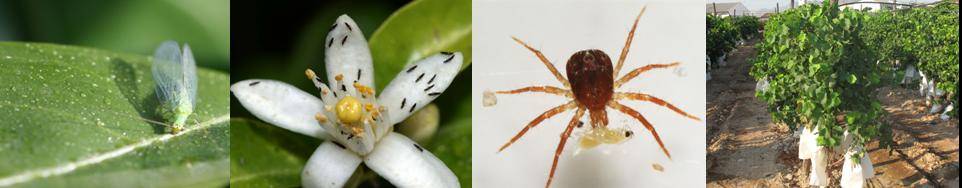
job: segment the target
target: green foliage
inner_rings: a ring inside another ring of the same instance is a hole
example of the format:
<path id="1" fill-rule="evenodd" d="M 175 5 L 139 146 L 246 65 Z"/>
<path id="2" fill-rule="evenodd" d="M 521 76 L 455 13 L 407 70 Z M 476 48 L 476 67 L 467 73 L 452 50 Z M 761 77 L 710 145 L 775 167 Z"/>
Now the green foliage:
<path id="1" fill-rule="evenodd" d="M 932 7 L 924 7 L 891 11 L 871 13 L 870 18 L 865 21 L 866 29 L 860 36 L 867 42 L 867 46 L 872 50 L 880 61 L 889 62 L 897 60 L 906 64 L 914 64 L 925 74 L 936 81 L 936 87 L 945 91 L 948 99 L 957 104 L 957 93 L 959 64 L 958 52 L 959 54 L 958 42 L 959 24 L 958 5 L 951 3 L 942 3 Z"/>
<path id="2" fill-rule="evenodd" d="M 301 185 L 300 174 L 307 160 L 319 144 L 319 140 L 285 130 L 275 126 L 239 118 L 231 118 L 230 123 L 230 132 L 232 136 L 230 142 L 230 161 L 231 165 L 230 172 L 231 176 L 230 181 L 230 187 L 296 187 Z"/>
<path id="3" fill-rule="evenodd" d="M 820 146 L 834 147 L 840 144 L 843 132 L 847 130 L 853 137 L 853 146 L 861 146 L 869 140 L 880 136 L 879 130 L 882 126 L 878 121 L 883 114 L 881 106 L 873 93 L 880 84 L 880 70 L 859 35 L 865 15 L 861 12 L 849 10 L 841 10 L 827 2 L 822 5 L 808 4 L 779 14 L 771 18 L 766 24 L 763 42 L 757 45 L 758 53 L 750 74 L 758 80 L 766 79 L 771 83 L 768 90 L 758 92 L 757 96 L 767 102 L 774 120 L 788 125 L 793 128 L 800 126 L 816 129 L 819 133 L 817 140 Z"/>
<path id="4" fill-rule="evenodd" d="M 758 17 L 750 16 L 737 16 L 733 18 L 734 25 L 738 31 L 740 39 L 745 40 L 751 39 L 758 35 L 760 30 L 762 26 L 760 21 L 759 21 Z"/>
<path id="5" fill-rule="evenodd" d="M 737 29 L 731 20 L 731 18 L 723 18 L 711 15 L 707 15 L 706 21 L 708 32 L 706 37 L 707 39 L 706 43 L 707 54 L 712 62 L 716 62 L 719 56 L 734 49 L 739 36 Z"/>
<path id="6" fill-rule="evenodd" d="M 377 90 L 381 89 L 395 77 L 408 62 L 412 62 L 442 51 L 460 51 L 464 56 L 465 61 L 462 65 L 462 71 L 471 64 L 471 11 L 470 0 L 416 0 L 393 13 L 374 33 L 370 38 L 369 42 L 375 66 Z"/>
<path id="7" fill-rule="evenodd" d="M 917 61 L 917 57 L 906 49 L 904 44 L 908 42 L 908 35 L 915 34 L 909 31 L 914 29 L 914 25 L 904 22 L 904 16 L 895 15 L 898 12 L 882 11 L 872 13 L 868 13 L 871 15 L 864 22 L 864 29 L 860 34 L 867 47 L 875 53 L 878 60 L 888 63 L 894 61 L 913 64 Z"/>
<path id="8" fill-rule="evenodd" d="M 958 87 L 959 59 L 958 55 L 959 51 L 959 17 L 958 12 L 959 8 L 958 4 L 944 3 L 933 8 L 913 9 L 910 16 L 911 22 L 916 24 L 913 31 L 914 35 L 907 37 L 912 40 L 906 43 L 908 49 L 918 57 L 918 69 L 936 81 L 936 87 L 947 92 L 945 95 L 958 105 L 956 96 Z"/>
<path id="9" fill-rule="evenodd" d="M 228 178 L 229 122 L 228 74 L 203 68 L 198 69 L 198 88 L 197 105 L 186 126 L 187 131 L 177 135 L 168 134 L 164 126 L 148 123 L 146 119 L 162 121 L 155 109 L 159 104 L 151 71 L 151 62 L 149 56 L 119 53 L 90 48 L 36 43 L 0 42 L 0 120 L 0 184 L 22 174 L 28 180 L 13 186 L 22 187 L 138 187 L 149 185 L 157 187 L 222 186 Z M 40 173 L 73 166 L 77 169 L 42 177 Z M 97 160 L 100 155 L 104 160 Z"/>

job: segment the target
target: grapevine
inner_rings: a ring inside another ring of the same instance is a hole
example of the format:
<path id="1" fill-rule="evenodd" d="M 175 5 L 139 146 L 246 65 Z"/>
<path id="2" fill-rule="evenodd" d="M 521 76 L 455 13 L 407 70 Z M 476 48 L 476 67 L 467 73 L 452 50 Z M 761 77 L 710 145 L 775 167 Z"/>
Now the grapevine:
<path id="1" fill-rule="evenodd" d="M 711 59 L 712 62 L 718 62 L 718 58 L 729 51 L 735 48 L 735 45 L 738 38 L 738 32 L 733 24 L 730 17 L 728 18 L 723 18 L 711 15 L 708 15 L 706 21 L 708 33 L 707 34 L 707 54 Z"/>
<path id="2" fill-rule="evenodd" d="M 867 46 L 881 62 L 890 62 L 897 61 L 903 64 L 894 66 L 916 65 L 922 73 L 936 81 L 936 87 L 946 92 L 944 96 L 948 102 L 958 104 L 957 93 L 959 64 L 958 53 L 958 45 L 959 19 L 958 15 L 959 5 L 951 3 L 941 3 L 933 7 L 925 7 L 870 13 L 870 17 L 865 22 L 865 31 L 860 34 Z M 943 101 L 935 100 L 936 104 Z"/>
<path id="3" fill-rule="evenodd" d="M 863 147 L 865 143 L 880 136 L 879 130 L 883 125 L 878 122 L 883 113 L 880 103 L 873 95 L 876 88 L 880 86 L 881 73 L 865 43 L 859 36 L 863 21 L 866 17 L 865 13 L 851 10 L 839 10 L 837 6 L 826 3 L 822 5 L 809 4 L 783 12 L 771 18 L 765 25 L 764 41 L 757 45 L 758 55 L 753 61 L 753 66 L 750 74 L 758 80 L 769 80 L 769 89 L 757 91 L 756 95 L 767 103 L 774 121 L 786 124 L 793 129 L 802 126 L 817 132 L 817 145 L 832 148 L 840 146 L 843 132 L 847 131 L 852 138 L 850 147 Z M 862 157 L 860 153 L 852 157 Z"/>

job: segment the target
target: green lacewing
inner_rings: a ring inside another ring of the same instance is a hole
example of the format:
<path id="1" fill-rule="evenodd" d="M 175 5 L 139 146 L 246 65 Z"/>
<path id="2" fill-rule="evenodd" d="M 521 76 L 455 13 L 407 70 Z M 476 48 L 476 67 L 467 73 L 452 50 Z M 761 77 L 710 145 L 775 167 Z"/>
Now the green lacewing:
<path id="1" fill-rule="evenodd" d="M 193 113 L 194 105 L 196 104 L 197 86 L 197 78 L 195 61 L 189 46 L 185 42 L 182 52 L 177 42 L 168 40 L 163 42 L 155 51 L 153 59 L 152 71 L 153 77 L 156 83 L 156 90 L 160 105 L 158 110 L 165 120 L 172 123 L 171 129 L 171 133 L 176 134 L 183 130 L 189 116 Z"/>

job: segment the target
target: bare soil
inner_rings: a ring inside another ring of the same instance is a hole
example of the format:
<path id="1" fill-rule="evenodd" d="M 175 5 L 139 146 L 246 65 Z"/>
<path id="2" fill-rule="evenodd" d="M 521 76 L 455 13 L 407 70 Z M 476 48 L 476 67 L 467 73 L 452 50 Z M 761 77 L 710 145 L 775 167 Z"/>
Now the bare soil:
<path id="1" fill-rule="evenodd" d="M 707 82 L 707 106 L 708 120 L 707 153 L 707 187 L 808 187 L 809 160 L 797 159 L 798 137 L 785 125 L 773 123 L 765 103 L 754 96 L 756 82 L 748 74 L 751 66 L 747 61 L 756 54 L 752 41 L 731 53 L 726 66 L 712 69 L 712 79 Z M 875 178 L 868 180 L 867 187 L 958 187 L 959 150 L 958 119 L 954 118 L 944 121 L 938 118 L 938 114 L 926 114 L 928 108 L 920 95 L 911 89 L 894 86 L 879 89 L 878 96 L 888 114 L 882 121 L 892 126 L 894 145 L 890 148 L 880 148 L 877 141 L 870 142 L 867 147 L 875 168 Z M 838 153 L 831 156 L 829 171 L 832 187 L 837 187 L 841 173 L 842 156 Z"/>

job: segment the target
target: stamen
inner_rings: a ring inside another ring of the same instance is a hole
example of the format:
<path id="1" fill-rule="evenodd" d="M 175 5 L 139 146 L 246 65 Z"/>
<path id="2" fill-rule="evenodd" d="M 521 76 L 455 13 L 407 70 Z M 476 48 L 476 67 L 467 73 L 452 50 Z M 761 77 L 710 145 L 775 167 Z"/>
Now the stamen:
<path id="1" fill-rule="evenodd" d="M 327 123 L 327 118 L 323 115 L 321 113 L 317 113 L 315 116 L 315 118 L 318 122 L 323 123 Z"/>
<path id="2" fill-rule="evenodd" d="M 365 86 L 357 82 L 354 82 L 353 85 L 358 92 L 362 94 L 362 96 L 373 96 L 374 94 L 374 89 L 370 87 Z"/>
<path id="3" fill-rule="evenodd" d="M 365 106 L 365 110 L 369 112 L 374 112 L 371 110 L 374 110 L 373 104 L 369 103 L 366 103 Z"/>

